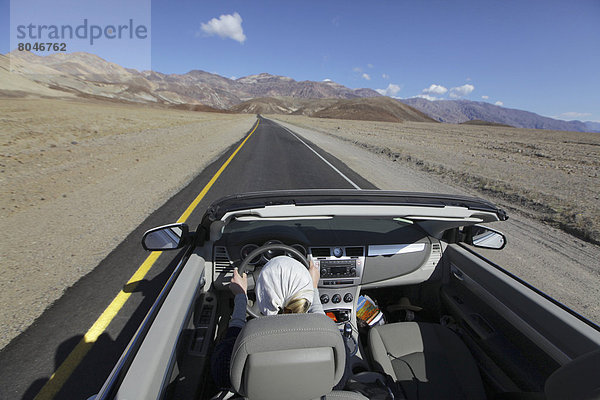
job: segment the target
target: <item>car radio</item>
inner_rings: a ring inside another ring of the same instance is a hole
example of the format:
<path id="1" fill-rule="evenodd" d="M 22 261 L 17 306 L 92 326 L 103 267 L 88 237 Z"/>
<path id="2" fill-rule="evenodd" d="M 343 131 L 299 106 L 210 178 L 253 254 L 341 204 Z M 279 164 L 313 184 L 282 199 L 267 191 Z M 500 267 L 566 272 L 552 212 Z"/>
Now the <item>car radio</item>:
<path id="1" fill-rule="evenodd" d="M 320 260 L 320 274 L 321 278 L 332 278 L 353 277 L 357 277 L 356 259 L 346 259 L 342 260 Z"/>

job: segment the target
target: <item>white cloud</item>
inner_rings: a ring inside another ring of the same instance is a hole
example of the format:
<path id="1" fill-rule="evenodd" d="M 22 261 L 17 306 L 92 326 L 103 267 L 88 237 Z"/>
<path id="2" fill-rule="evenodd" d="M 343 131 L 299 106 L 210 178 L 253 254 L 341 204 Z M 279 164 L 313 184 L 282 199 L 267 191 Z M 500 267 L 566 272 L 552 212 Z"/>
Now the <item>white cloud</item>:
<path id="1" fill-rule="evenodd" d="M 485 95 L 484 95 L 480 97 L 483 99 L 486 100 L 490 99 L 489 98 L 489 96 Z"/>
<path id="2" fill-rule="evenodd" d="M 393 97 L 397 95 L 400 92 L 401 88 L 399 85 L 394 84 L 390 83 L 386 89 L 376 89 L 377 92 L 382 95 L 387 96 Z"/>
<path id="3" fill-rule="evenodd" d="M 383 80 L 384 79 L 389 79 L 390 77 L 388 74 L 384 73 L 382 75 Z"/>
<path id="4" fill-rule="evenodd" d="M 228 79 L 232 80 L 236 80 L 238 78 L 236 76 L 232 76 Z"/>
<path id="5" fill-rule="evenodd" d="M 362 72 L 362 68 L 358 67 L 354 67 L 353 70 L 353 71 L 358 73 Z"/>
<path id="6" fill-rule="evenodd" d="M 458 87 L 454 87 L 450 89 L 449 94 L 450 98 L 460 98 L 469 95 L 474 90 L 474 86 L 470 84 L 466 84 Z"/>
<path id="7" fill-rule="evenodd" d="M 591 113 L 571 112 L 566 112 L 557 116 L 558 118 L 563 119 L 579 119 L 585 117 L 587 117 L 591 115 Z"/>
<path id="8" fill-rule="evenodd" d="M 374 68 L 374 65 L 369 63 L 368 65 L 367 63 L 367 67 L 370 68 Z"/>
<path id="9" fill-rule="evenodd" d="M 494 104 L 498 106 L 502 106 L 505 104 L 501 101 L 496 101 Z"/>
<path id="10" fill-rule="evenodd" d="M 324 79 L 323 78 L 323 82 L 332 82 L 332 80 L 328 78 Z"/>
<path id="11" fill-rule="evenodd" d="M 440 100 L 440 98 L 426 94 L 421 94 L 414 97 L 420 98 L 427 99 L 425 100 L 433 101 Z"/>
<path id="12" fill-rule="evenodd" d="M 367 73 L 363 73 L 362 76 L 362 78 L 366 80 L 370 80 L 371 78 Z"/>
<path id="13" fill-rule="evenodd" d="M 435 95 L 442 95 L 444 94 L 449 90 L 443 86 L 435 84 L 431 84 L 429 88 L 423 89 L 422 93 L 426 94 Z"/>
<path id="14" fill-rule="evenodd" d="M 243 32 L 241 16 L 236 12 L 231 15 L 221 15 L 218 19 L 214 18 L 207 22 L 201 24 L 201 30 L 209 36 L 217 35 L 222 38 L 229 38 L 242 43 L 247 39 Z"/>

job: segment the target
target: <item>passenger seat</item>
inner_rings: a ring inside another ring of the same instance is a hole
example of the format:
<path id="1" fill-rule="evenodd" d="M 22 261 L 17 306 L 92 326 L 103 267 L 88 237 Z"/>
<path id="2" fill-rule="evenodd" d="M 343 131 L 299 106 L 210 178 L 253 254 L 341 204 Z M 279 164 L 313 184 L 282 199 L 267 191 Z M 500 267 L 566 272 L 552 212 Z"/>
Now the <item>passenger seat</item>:
<path id="1" fill-rule="evenodd" d="M 452 330 L 437 324 L 409 322 L 402 322 L 373 327 L 369 335 L 369 342 L 375 368 L 389 375 L 400 384 L 408 399 L 485 399 L 486 397 L 479 371 L 471 354 L 466 346 Z"/>

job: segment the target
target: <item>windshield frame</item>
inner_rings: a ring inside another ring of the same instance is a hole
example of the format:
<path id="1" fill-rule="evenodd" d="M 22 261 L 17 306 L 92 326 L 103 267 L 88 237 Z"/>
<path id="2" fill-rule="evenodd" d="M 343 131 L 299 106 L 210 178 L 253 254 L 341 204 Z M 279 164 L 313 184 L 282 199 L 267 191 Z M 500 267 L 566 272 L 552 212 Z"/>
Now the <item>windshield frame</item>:
<path id="1" fill-rule="evenodd" d="M 474 211 L 479 211 L 496 215 L 497 220 L 503 221 L 508 219 L 506 212 L 488 201 L 479 198 L 455 195 L 393 191 L 342 189 L 306 189 L 304 190 L 291 190 L 256 192 L 226 196 L 214 202 L 207 210 L 202 221 L 202 226 L 208 229 L 213 222 L 220 220 L 229 214 L 246 210 L 252 216 L 252 211 L 280 205 L 299 206 L 399 206 L 434 208 L 443 209 L 449 207 L 458 207 Z"/>

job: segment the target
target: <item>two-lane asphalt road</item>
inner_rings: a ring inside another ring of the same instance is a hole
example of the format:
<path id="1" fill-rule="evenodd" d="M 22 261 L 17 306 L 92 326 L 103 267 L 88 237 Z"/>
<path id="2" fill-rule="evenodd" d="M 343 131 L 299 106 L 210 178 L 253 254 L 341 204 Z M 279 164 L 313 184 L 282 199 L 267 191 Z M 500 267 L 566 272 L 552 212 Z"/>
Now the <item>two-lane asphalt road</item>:
<path id="1" fill-rule="evenodd" d="M 331 188 L 350 188 L 373 189 L 373 185 L 355 173 L 338 160 L 293 133 L 271 121 L 261 118 L 255 130 L 248 132 L 249 138 L 234 145 L 201 173 L 184 189 L 151 215 L 92 271 L 73 286 L 30 327 L 0 352 L 0 399 L 81 399 L 85 399 L 97 392 L 138 327 L 175 266 L 179 256 L 169 253 L 161 255 L 141 280 L 126 284 L 149 255 L 141 249 L 140 240 L 143 232 L 151 227 L 177 221 L 203 188 L 210 187 L 186 222 L 193 228 L 199 223 L 206 208 L 218 198 L 235 193 L 280 189 Z M 129 296 L 120 308 L 113 308 L 114 300 L 122 292 Z M 101 315 L 107 328 L 89 333 Z M 120 202 L 115 198 L 115 207 Z M 85 210 L 80 210 L 84 219 Z"/>

